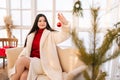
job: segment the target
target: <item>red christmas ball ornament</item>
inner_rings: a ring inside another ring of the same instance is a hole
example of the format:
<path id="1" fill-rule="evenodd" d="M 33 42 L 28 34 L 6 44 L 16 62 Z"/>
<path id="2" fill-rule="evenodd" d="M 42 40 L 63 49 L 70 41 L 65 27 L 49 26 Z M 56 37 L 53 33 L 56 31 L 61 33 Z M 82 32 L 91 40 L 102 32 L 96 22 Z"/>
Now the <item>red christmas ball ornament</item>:
<path id="1" fill-rule="evenodd" d="M 62 25 L 61 22 L 58 22 L 57 25 L 59 27 L 63 26 Z"/>

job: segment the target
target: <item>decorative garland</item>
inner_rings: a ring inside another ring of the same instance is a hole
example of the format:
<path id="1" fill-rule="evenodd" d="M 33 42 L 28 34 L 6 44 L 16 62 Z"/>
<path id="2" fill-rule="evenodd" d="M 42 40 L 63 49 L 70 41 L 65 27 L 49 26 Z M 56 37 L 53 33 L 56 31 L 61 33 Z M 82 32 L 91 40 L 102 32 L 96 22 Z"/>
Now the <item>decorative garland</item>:
<path id="1" fill-rule="evenodd" d="M 81 7 L 81 2 L 79 0 L 77 1 L 76 1 L 73 7 L 73 15 L 80 16 L 80 15 L 83 16 L 82 11 L 83 9 Z"/>

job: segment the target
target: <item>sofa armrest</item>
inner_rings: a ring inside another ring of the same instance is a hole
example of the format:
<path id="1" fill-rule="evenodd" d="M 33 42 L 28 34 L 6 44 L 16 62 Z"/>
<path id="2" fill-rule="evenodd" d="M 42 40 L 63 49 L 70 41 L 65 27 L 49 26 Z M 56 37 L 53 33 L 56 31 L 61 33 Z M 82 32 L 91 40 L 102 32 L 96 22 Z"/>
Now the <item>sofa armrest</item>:
<path id="1" fill-rule="evenodd" d="M 16 60 L 18 56 L 23 49 L 23 47 L 15 47 L 17 48 L 12 48 L 6 49 L 6 53 L 7 59 L 8 65 L 7 63 L 8 70 L 12 68 L 13 67 Z"/>

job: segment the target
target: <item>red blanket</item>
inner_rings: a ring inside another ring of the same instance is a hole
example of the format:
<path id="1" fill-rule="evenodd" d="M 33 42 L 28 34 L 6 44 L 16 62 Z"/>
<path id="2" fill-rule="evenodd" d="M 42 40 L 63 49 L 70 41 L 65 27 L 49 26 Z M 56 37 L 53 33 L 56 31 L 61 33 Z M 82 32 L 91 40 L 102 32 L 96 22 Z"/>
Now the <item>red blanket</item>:
<path id="1" fill-rule="evenodd" d="M 13 48 L 13 46 L 5 46 L 2 48 L 0 48 L 0 57 L 6 57 L 6 52 L 4 51 L 8 48 Z"/>

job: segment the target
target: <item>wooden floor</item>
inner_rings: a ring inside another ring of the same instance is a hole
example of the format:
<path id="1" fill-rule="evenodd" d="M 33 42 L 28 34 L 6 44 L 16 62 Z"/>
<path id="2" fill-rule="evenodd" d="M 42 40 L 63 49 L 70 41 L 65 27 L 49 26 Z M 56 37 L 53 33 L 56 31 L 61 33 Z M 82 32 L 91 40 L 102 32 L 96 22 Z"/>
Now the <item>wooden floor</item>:
<path id="1" fill-rule="evenodd" d="M 0 80 L 9 80 L 7 72 L 7 66 L 4 70 L 1 66 L 0 69 Z"/>

